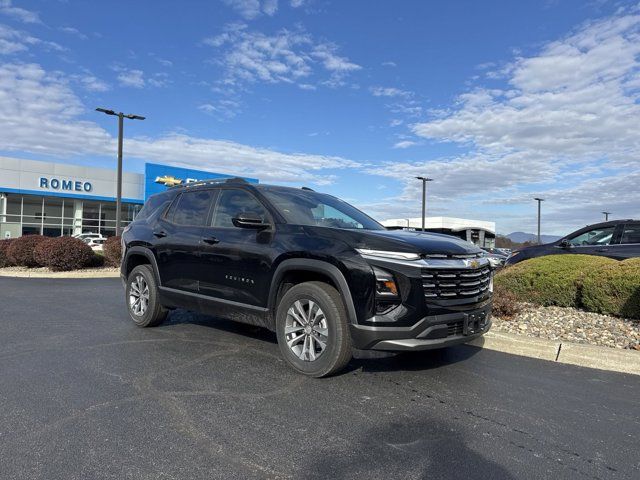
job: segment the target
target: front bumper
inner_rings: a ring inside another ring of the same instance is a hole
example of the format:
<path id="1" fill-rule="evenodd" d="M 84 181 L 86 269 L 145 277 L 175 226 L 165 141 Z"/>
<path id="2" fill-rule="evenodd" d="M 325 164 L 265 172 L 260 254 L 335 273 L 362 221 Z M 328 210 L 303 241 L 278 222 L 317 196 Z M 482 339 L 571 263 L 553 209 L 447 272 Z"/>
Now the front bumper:
<path id="1" fill-rule="evenodd" d="M 491 328 L 491 302 L 479 308 L 472 310 L 425 317 L 414 325 L 410 327 L 387 327 L 350 324 L 352 342 L 355 348 L 388 351 L 412 351 L 434 349 L 468 342 L 486 333 Z"/>

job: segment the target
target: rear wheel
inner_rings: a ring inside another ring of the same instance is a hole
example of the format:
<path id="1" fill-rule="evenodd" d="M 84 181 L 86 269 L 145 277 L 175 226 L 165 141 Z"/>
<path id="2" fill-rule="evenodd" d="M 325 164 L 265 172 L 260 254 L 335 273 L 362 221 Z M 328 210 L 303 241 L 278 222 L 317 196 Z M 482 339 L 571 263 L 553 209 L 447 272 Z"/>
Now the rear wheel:
<path id="1" fill-rule="evenodd" d="M 334 287 L 321 282 L 307 282 L 295 286 L 288 290 L 279 303 L 276 318 L 276 330 L 279 346 L 283 356 L 294 369 L 304 374 L 315 377 L 324 377 L 335 373 L 343 369 L 352 357 L 352 350 L 346 312 L 340 295 Z"/>
<path id="2" fill-rule="evenodd" d="M 167 310 L 160 304 L 156 280 L 150 265 L 139 265 L 132 270 L 127 278 L 126 291 L 126 297 L 127 305 L 130 316 L 136 325 L 140 327 L 151 327 L 156 326 L 163 322 L 167 314 Z"/>

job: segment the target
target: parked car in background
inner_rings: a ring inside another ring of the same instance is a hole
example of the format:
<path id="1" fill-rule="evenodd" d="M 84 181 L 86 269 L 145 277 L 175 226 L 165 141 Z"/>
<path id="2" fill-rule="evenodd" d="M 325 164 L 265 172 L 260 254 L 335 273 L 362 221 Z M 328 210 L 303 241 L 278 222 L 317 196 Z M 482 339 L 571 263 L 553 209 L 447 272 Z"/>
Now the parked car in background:
<path id="1" fill-rule="evenodd" d="M 504 254 L 497 249 L 493 248 L 482 248 L 484 256 L 488 259 L 492 269 L 496 270 L 501 268 L 504 266 L 508 256 Z"/>
<path id="2" fill-rule="evenodd" d="M 640 257 L 640 220 L 628 219 L 624 220 L 615 220 L 588 226 L 574 232 L 553 243 L 527 247 L 513 252 L 507 260 L 506 265 L 511 265 L 527 259 L 548 255 L 565 254 L 581 254 L 602 256 L 618 260 Z"/>
<path id="3" fill-rule="evenodd" d="M 275 331 L 282 356 L 296 371 L 319 378 L 340 371 L 351 358 L 352 348 L 391 351 L 411 351 L 438 348 L 464 343 L 489 331 L 490 325 L 493 274 L 480 249 L 469 242 L 443 234 L 388 230 L 362 212 L 338 198 L 310 190 L 248 183 L 240 179 L 194 182 L 150 197 L 136 219 L 124 229 L 121 271 L 130 318 L 140 327 L 156 326 L 163 321 L 169 308 L 184 308 L 257 325 Z"/>
<path id="4" fill-rule="evenodd" d="M 84 233 L 73 235 L 73 237 L 85 241 L 85 243 L 88 243 L 88 240 L 93 239 L 107 239 L 102 234 L 93 232 L 84 232 Z"/>
<path id="5" fill-rule="evenodd" d="M 84 241 L 95 251 L 102 251 L 103 249 L 104 242 L 106 241 L 106 238 L 89 238 Z"/>

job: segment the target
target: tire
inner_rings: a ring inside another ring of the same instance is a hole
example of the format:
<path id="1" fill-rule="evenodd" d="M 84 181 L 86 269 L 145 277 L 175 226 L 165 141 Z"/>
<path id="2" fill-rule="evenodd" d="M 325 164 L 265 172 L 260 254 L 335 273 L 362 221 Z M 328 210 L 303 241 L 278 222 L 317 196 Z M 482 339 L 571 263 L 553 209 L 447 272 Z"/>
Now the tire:
<path id="1" fill-rule="evenodd" d="M 313 281 L 297 285 L 288 290 L 278 304 L 276 316 L 276 331 L 278 343 L 283 357 L 295 370 L 309 376 L 318 378 L 331 375 L 343 369 L 352 357 L 352 349 L 346 311 L 341 297 L 337 290 L 328 284 Z"/>
<path id="2" fill-rule="evenodd" d="M 126 284 L 126 302 L 128 311 L 131 318 L 138 327 L 150 327 L 157 326 L 165 320 L 168 311 L 160 304 L 156 280 L 152 269 L 150 265 L 139 265 L 132 270 L 128 276 Z M 145 304 L 144 295 L 145 290 L 148 298 Z M 136 293 L 140 290 L 142 286 L 142 296 Z M 141 300 L 136 303 L 136 299 Z"/>

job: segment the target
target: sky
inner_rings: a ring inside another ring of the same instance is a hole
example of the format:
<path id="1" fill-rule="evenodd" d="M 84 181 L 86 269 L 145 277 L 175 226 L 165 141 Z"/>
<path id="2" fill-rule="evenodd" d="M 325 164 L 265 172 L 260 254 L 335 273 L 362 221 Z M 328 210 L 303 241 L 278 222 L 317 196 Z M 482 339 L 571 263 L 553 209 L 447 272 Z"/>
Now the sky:
<path id="1" fill-rule="evenodd" d="M 142 172 L 146 161 L 255 177 L 264 183 L 311 187 L 343 198 L 378 219 L 420 217 L 422 185 L 414 176 L 433 177 L 428 186 L 427 215 L 496 221 L 498 233 L 536 230 L 536 197 L 544 198 L 542 232 L 560 235 L 602 219 L 602 211 L 612 211 L 612 218 L 640 218 L 640 7 L 636 2 L 572 0 L 517 0 L 457 1 L 277 0 L 141 1 L 0 0 L 0 155 L 115 168 L 117 121 L 95 111 L 96 106 L 142 115 L 146 120 L 125 122 L 125 170 Z"/>

